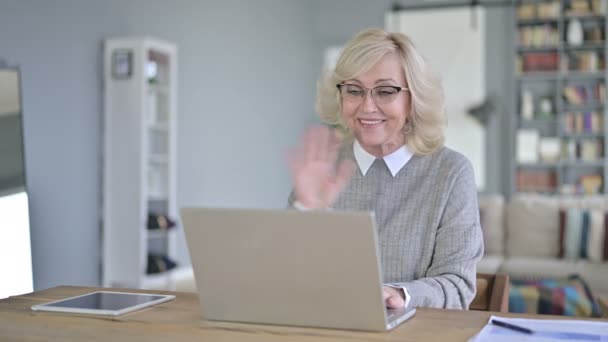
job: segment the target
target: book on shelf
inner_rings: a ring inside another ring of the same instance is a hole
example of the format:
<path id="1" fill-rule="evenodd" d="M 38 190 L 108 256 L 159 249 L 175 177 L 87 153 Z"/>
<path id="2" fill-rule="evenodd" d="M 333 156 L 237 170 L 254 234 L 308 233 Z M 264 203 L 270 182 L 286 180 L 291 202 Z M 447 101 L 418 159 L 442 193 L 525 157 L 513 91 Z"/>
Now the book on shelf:
<path id="1" fill-rule="evenodd" d="M 602 153 L 602 141 L 599 139 L 592 139 L 588 140 L 584 140 L 579 143 L 580 159 L 584 161 L 592 162 L 600 160 Z"/>
<path id="2" fill-rule="evenodd" d="M 535 52 L 533 53 L 527 53 L 523 55 L 517 56 L 517 64 L 521 66 L 519 67 L 521 72 L 548 71 L 558 71 L 558 65 L 559 57 L 557 52 Z"/>
<path id="3" fill-rule="evenodd" d="M 557 183 L 557 175 L 555 171 L 549 170 L 520 170 L 517 171 L 516 178 L 516 187 L 518 191 L 527 192 L 551 192 L 556 191 Z"/>
<path id="4" fill-rule="evenodd" d="M 560 1 L 545 1 L 547 2 L 529 3 L 523 3 L 518 6 L 517 11 L 517 15 L 518 19 L 522 20 L 535 19 L 557 19 L 560 15 Z"/>
<path id="5" fill-rule="evenodd" d="M 583 72 L 592 72 L 599 71 L 604 69 L 605 65 L 604 57 L 596 51 L 580 51 L 578 52 L 573 52 L 568 55 L 564 56 L 564 64 L 568 65 L 568 70 L 572 71 Z"/>
<path id="6" fill-rule="evenodd" d="M 606 13 L 606 0 L 571 0 L 569 7 L 566 12 L 567 16 L 574 16 L 597 15 L 603 15 L 603 13 Z"/>
<path id="7" fill-rule="evenodd" d="M 529 3 L 525 4 L 522 4 L 518 6 L 517 11 L 517 18 L 521 20 L 535 19 L 536 17 L 536 8 L 535 4 Z"/>
<path id="8" fill-rule="evenodd" d="M 602 182 L 603 184 L 602 176 L 597 174 L 591 174 L 589 175 L 585 175 L 580 177 L 580 183 L 583 190 L 584 194 L 589 195 L 598 194 L 601 192 Z"/>
<path id="9" fill-rule="evenodd" d="M 584 111 L 586 112 L 577 111 L 575 112 L 567 112 L 563 117 L 563 130 L 565 134 L 593 134 L 602 132 L 603 126 L 602 114 L 597 111 Z"/>
<path id="10" fill-rule="evenodd" d="M 598 83 L 596 86 L 596 93 L 595 95 L 598 101 L 602 103 L 605 102 L 606 94 L 606 87 L 604 83 Z"/>
<path id="11" fill-rule="evenodd" d="M 562 144 L 562 159 L 567 160 L 576 160 L 578 147 L 575 139 L 563 139 Z"/>
<path id="12" fill-rule="evenodd" d="M 602 139 L 589 139 L 579 140 L 572 138 L 567 138 L 562 141 L 561 149 L 562 151 L 562 158 L 565 160 L 575 161 L 594 162 L 600 161 L 603 157 L 603 143 Z"/>
<path id="13" fill-rule="evenodd" d="M 563 90 L 563 94 L 565 99 L 567 103 L 572 104 L 582 104 L 585 100 L 585 94 L 583 90 L 578 87 L 572 86 L 566 86 Z"/>
<path id="14" fill-rule="evenodd" d="M 557 48 L 559 41 L 559 33 L 556 26 L 554 26 L 547 24 L 540 24 L 538 25 L 521 27 L 518 30 L 519 45 L 522 47 L 552 47 Z"/>
<path id="15" fill-rule="evenodd" d="M 541 137 L 539 145 L 539 152 L 540 158 L 543 162 L 550 163 L 556 163 L 560 160 L 561 144 L 560 138 L 556 137 Z"/>
<path id="16" fill-rule="evenodd" d="M 588 103 L 595 103 L 593 102 L 603 103 L 605 99 L 605 84 L 602 82 L 595 82 L 593 83 L 582 84 L 574 85 L 568 85 L 563 88 L 563 95 L 565 100 L 567 104 L 572 105 L 582 105 Z"/>
<path id="17" fill-rule="evenodd" d="M 584 43 L 591 44 L 598 44 L 603 43 L 605 38 L 603 30 L 603 23 L 596 21 L 590 21 L 586 22 L 583 28 Z"/>
<path id="18" fill-rule="evenodd" d="M 516 160 L 520 163 L 537 163 L 539 158 L 538 149 L 540 137 L 538 130 L 528 129 L 520 129 L 517 131 L 516 146 Z"/>
<path id="19" fill-rule="evenodd" d="M 560 13 L 560 5 L 559 1 L 550 1 L 546 2 L 541 2 L 536 4 L 536 12 L 538 19 L 554 19 L 559 17 Z"/>

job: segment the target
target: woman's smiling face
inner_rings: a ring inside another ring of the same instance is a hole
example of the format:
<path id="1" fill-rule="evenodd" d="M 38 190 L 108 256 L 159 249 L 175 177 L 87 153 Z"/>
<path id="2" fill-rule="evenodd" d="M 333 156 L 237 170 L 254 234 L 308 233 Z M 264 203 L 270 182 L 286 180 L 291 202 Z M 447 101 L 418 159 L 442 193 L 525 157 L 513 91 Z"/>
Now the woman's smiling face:
<path id="1" fill-rule="evenodd" d="M 389 53 L 384 56 L 370 69 L 356 78 L 344 81 L 343 84 L 356 85 L 365 88 L 365 96 L 358 100 L 348 99 L 342 96 L 342 118 L 344 122 L 364 149 L 369 153 L 377 157 L 381 157 L 391 153 L 405 144 L 404 128 L 411 105 L 408 91 L 404 89 L 398 92 L 394 98 L 388 102 L 376 98 L 384 95 L 380 92 L 373 97 L 370 89 L 385 86 L 407 88 L 404 71 L 399 56 L 394 53 Z"/>

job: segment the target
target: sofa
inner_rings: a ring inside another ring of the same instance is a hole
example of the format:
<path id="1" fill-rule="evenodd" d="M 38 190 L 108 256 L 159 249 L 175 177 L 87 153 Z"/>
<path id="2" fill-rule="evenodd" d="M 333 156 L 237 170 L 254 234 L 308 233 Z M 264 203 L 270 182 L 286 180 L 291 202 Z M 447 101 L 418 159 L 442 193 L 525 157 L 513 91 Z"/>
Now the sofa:
<path id="1" fill-rule="evenodd" d="M 507 273 L 513 278 L 535 279 L 550 278 L 561 278 L 574 274 L 580 275 L 590 287 L 594 295 L 608 298 L 608 262 L 598 263 L 582 259 L 574 260 L 559 257 L 559 210 L 571 208 L 592 209 L 608 212 L 608 197 L 558 197 L 542 195 L 517 195 L 507 202 L 502 195 L 479 195 L 480 216 L 485 245 L 485 254 L 478 266 L 478 273 Z M 176 289 L 180 291 L 195 292 L 197 289 L 191 272 L 176 281 Z"/>
<path id="2" fill-rule="evenodd" d="M 608 297 L 608 261 L 598 260 L 597 256 L 593 257 L 568 250 L 572 245 L 569 239 L 582 231 L 572 232 L 574 227 L 583 222 L 578 215 L 587 215 L 585 224 L 589 227 L 592 214 L 596 224 L 598 216 L 602 223 L 601 231 L 608 233 L 608 222 L 603 225 L 604 219 L 608 221 L 608 196 L 577 197 L 553 196 L 534 194 L 517 194 L 508 201 L 501 195 L 479 195 L 480 220 L 484 236 L 485 254 L 478 267 L 478 272 L 489 273 L 505 273 L 514 278 L 526 279 L 561 278 L 577 273 L 588 285 L 595 296 Z M 588 239 L 582 239 L 594 244 L 596 250 L 608 242 L 608 238 L 599 238 L 597 233 L 589 235 L 589 228 L 585 228 Z M 594 232 L 600 231 L 600 227 L 594 227 Z"/>

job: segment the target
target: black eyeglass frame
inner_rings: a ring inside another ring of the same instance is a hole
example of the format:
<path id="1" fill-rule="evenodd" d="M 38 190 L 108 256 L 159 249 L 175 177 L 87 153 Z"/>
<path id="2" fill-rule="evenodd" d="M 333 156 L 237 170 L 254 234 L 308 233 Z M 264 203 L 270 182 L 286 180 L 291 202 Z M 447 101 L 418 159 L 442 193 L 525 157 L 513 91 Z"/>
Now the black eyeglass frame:
<path id="1" fill-rule="evenodd" d="M 343 86 L 355 86 L 360 88 L 364 90 L 364 94 L 363 94 L 362 98 L 366 96 L 369 89 L 370 92 L 374 90 L 375 89 L 383 87 L 387 87 L 395 89 L 397 92 L 397 94 L 403 90 L 405 91 L 409 91 L 410 89 L 406 87 L 395 86 L 387 85 L 378 86 L 373 88 L 369 88 L 363 87 L 359 85 L 346 83 L 338 83 L 340 84 L 335 84 L 340 93 Z"/>

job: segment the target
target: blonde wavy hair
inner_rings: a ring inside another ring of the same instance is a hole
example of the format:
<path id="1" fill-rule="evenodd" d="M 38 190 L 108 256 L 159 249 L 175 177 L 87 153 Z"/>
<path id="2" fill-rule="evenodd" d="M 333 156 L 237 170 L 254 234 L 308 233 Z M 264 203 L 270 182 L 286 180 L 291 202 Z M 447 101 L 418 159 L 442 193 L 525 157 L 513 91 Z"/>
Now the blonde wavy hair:
<path id="1" fill-rule="evenodd" d="M 367 29 L 359 33 L 346 44 L 339 57 L 335 69 L 324 72 L 317 84 L 317 90 L 316 109 L 322 121 L 339 129 L 344 139 L 353 139 L 352 133 L 342 120 L 341 111 L 341 97 L 336 85 L 343 82 L 357 77 L 371 68 L 383 57 L 388 53 L 396 53 L 401 60 L 410 96 L 411 110 L 406 121 L 407 130 L 404 130 L 405 140 L 413 153 L 421 155 L 433 153 L 444 144 L 445 138 L 444 133 L 447 122 L 444 105 L 444 94 L 441 79 L 431 68 L 423 56 L 419 54 L 410 38 L 401 33 L 390 33 L 380 29 Z"/>

